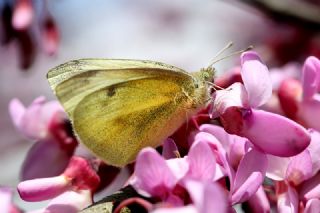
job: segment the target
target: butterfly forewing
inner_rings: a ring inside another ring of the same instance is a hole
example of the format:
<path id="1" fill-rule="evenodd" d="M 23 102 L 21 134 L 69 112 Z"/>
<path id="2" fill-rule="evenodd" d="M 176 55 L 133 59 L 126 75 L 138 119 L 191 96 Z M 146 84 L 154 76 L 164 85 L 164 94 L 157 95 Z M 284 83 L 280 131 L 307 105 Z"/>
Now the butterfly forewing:
<path id="1" fill-rule="evenodd" d="M 186 72 L 172 66 L 150 61 L 122 60 L 94 59 L 86 59 L 68 62 L 48 72 L 49 83 L 70 117 L 76 132 L 82 142 L 92 151 L 111 165 L 122 166 L 134 160 L 135 156 L 142 147 L 159 145 L 162 141 L 176 130 L 187 118 L 197 110 L 193 102 L 198 98 L 199 94 L 194 84 L 194 78 Z M 207 92 L 204 89 L 201 93 Z"/>

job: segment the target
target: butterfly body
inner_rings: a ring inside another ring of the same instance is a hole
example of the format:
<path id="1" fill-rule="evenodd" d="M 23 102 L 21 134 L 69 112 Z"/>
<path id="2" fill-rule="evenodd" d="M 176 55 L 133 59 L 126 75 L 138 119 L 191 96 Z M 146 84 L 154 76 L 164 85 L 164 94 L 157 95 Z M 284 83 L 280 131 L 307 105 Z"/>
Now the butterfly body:
<path id="1" fill-rule="evenodd" d="M 63 64 L 49 71 L 47 77 L 50 85 L 69 116 L 76 134 L 84 145 L 88 147 L 91 151 L 111 165 L 123 166 L 134 160 L 137 154 L 143 147 L 150 146 L 155 147 L 161 144 L 166 138 L 172 134 L 189 118 L 205 106 L 210 98 L 209 88 L 207 82 L 213 79 L 213 69 L 209 68 L 196 73 L 191 74 L 172 66 L 158 62 L 138 60 L 104 59 L 80 59 Z"/>

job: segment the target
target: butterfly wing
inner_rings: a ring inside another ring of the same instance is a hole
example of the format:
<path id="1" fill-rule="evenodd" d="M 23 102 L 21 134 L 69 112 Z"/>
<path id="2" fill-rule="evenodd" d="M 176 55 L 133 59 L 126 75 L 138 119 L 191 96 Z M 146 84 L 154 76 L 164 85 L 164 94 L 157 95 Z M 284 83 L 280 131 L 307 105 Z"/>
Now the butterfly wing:
<path id="1" fill-rule="evenodd" d="M 48 80 L 55 93 L 69 115 L 76 133 L 82 142 L 92 151 L 111 165 L 122 166 L 134 160 L 140 149 L 147 146 L 157 146 L 167 137 L 173 133 L 187 118 L 197 110 L 193 107 L 196 94 L 193 77 L 184 71 L 169 65 L 148 61 L 124 60 L 92 59 L 84 59 L 66 63 L 48 72 Z"/>

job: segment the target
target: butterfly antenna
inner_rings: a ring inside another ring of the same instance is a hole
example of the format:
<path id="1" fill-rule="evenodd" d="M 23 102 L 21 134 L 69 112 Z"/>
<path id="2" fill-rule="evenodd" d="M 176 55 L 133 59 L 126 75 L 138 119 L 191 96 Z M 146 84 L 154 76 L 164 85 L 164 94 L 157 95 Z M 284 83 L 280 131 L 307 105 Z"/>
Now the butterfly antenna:
<path id="1" fill-rule="evenodd" d="M 226 88 L 221 87 L 216 84 L 209 81 L 206 81 L 206 83 L 210 85 L 210 88 L 215 89 L 213 90 L 217 91 L 217 89 L 223 90 Z"/>
<path id="2" fill-rule="evenodd" d="M 216 58 L 219 56 L 226 50 L 232 46 L 234 44 L 231 42 L 229 42 L 223 49 L 219 51 L 217 55 L 215 56 L 213 60 L 208 67 L 209 68 L 213 66 L 213 64 L 214 64 L 220 61 L 235 55 L 237 55 L 250 50 L 253 49 L 253 46 L 251 45 L 245 49 L 238 51 L 236 51 L 230 54 L 220 58 Z"/>
<path id="3" fill-rule="evenodd" d="M 213 58 L 213 60 L 217 59 L 217 58 L 224 53 L 222 52 L 226 52 L 225 51 L 233 46 L 233 42 L 231 41 L 229 41 L 226 45 L 225 47 L 224 47 L 219 51 L 218 52 Z"/>

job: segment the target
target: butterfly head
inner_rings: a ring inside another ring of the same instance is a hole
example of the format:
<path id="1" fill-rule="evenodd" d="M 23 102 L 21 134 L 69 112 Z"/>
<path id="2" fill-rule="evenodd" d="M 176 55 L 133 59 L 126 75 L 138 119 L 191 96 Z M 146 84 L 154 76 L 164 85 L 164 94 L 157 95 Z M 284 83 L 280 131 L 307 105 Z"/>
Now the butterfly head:
<path id="1" fill-rule="evenodd" d="M 211 66 L 210 67 L 204 68 L 200 70 L 200 80 L 204 82 L 213 82 L 214 77 L 215 73 L 215 69 Z"/>

